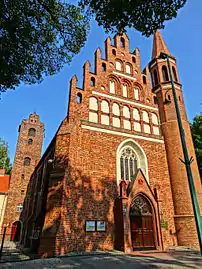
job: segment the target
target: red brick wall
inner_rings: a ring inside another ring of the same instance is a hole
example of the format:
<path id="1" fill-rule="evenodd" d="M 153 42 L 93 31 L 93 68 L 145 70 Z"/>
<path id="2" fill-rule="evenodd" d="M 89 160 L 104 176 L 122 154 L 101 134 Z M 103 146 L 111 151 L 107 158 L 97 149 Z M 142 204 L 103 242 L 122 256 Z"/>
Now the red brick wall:
<path id="1" fill-rule="evenodd" d="M 150 194 L 148 194 L 153 204 L 156 223 L 156 232 L 165 249 L 176 244 L 176 231 L 179 244 L 196 245 L 196 239 L 186 236 L 187 230 L 180 231 L 183 221 L 175 216 L 176 212 L 190 214 L 190 201 L 186 184 L 183 180 L 185 177 L 183 167 L 179 165 L 180 147 L 179 135 L 177 131 L 173 101 L 169 107 L 165 107 L 163 103 L 167 89 L 159 88 L 158 96 L 159 112 L 153 98 L 157 95 L 150 89 L 149 71 L 147 67 L 142 74 L 140 67 L 140 52 L 136 48 L 133 54 L 129 52 L 129 42 L 127 36 L 123 35 L 125 39 L 125 48 L 120 47 L 120 36 L 116 35 L 113 46 L 109 37 L 105 42 L 106 59 L 102 59 L 100 48 L 95 53 L 95 73 L 91 72 L 88 60 L 84 65 L 83 89 L 77 87 L 77 76 L 73 77 L 70 84 L 70 93 L 67 119 L 64 120 L 57 134 L 56 139 L 55 159 L 56 165 L 47 181 L 48 187 L 46 202 L 46 212 L 38 252 L 42 255 L 63 254 L 72 251 L 99 249 L 114 249 L 116 230 L 118 226 L 122 230 L 121 216 L 119 216 L 119 225 L 115 227 L 115 201 L 119 196 L 119 188 L 117 182 L 117 150 L 121 142 L 129 139 L 139 145 L 147 156 Z M 151 113 L 160 114 L 161 131 L 164 136 L 144 133 L 142 112 L 143 110 L 149 113 L 151 132 L 153 127 L 151 120 Z M 106 232 L 85 232 L 85 220 L 104 220 L 106 224 Z M 89 122 L 89 99 L 92 95 L 98 99 L 98 123 Z M 116 129 L 112 124 L 112 102 L 118 103 L 121 111 L 120 115 L 121 127 Z M 110 109 L 109 114 L 109 125 L 101 124 L 101 100 L 108 100 Z M 133 130 L 134 121 L 132 115 L 132 111 L 134 107 L 138 108 L 140 113 L 141 133 Z M 123 105 L 127 105 L 130 111 L 131 130 L 124 129 Z M 181 92 L 178 88 L 178 94 L 181 98 L 180 106 L 183 120 L 187 120 Z M 109 81 L 112 77 L 116 83 L 116 94 L 109 93 Z M 130 201 L 140 191 L 147 195 L 146 187 L 132 191 Z M 114 64 L 116 59 L 123 63 L 123 71 L 117 71 Z M 193 151 L 189 130 L 185 128 L 191 155 Z M 158 191 L 159 216 L 157 212 L 157 205 L 153 193 L 155 186 Z M 122 86 L 125 82 L 128 86 L 128 97 L 123 97 Z M 134 87 L 138 87 L 140 100 L 134 100 Z M 132 68 L 132 74 L 126 74 L 126 62 L 130 63 Z M 182 186 L 186 199 L 178 197 Z M 76 101 L 78 92 L 82 97 L 82 101 L 79 105 Z M 161 69 L 162 63 L 159 62 L 158 75 L 162 80 Z M 185 223 L 194 231 L 193 221 Z M 95 78 L 95 85 L 90 85 L 91 78 Z M 102 63 L 106 64 L 106 71 L 102 70 Z M 196 179 L 196 187 L 200 188 L 199 183 Z M 143 76 L 146 76 L 146 83 L 143 83 Z M 197 170 L 195 165 L 194 172 L 197 176 Z M 128 245 L 124 243 L 126 247 L 131 247 Z M 112 54 L 114 49 L 116 54 Z M 168 224 L 163 226 L 163 222 Z"/>
<path id="2" fill-rule="evenodd" d="M 29 119 L 23 120 L 20 126 L 18 140 L 16 148 L 16 152 L 13 166 L 12 173 L 8 195 L 7 205 L 4 219 L 4 223 L 11 225 L 15 221 L 20 219 L 20 213 L 16 211 L 17 204 L 23 204 L 26 195 L 26 191 L 29 180 L 32 173 L 40 158 L 44 133 L 44 125 L 40 121 L 39 116 L 35 113 L 29 115 Z M 35 137 L 31 136 L 28 136 L 28 132 L 30 128 L 33 128 L 37 131 Z M 25 156 L 31 158 L 30 166 L 24 166 L 24 160 Z M 34 139 L 32 144 L 28 144 L 28 138 Z M 22 173 L 25 176 L 22 179 Z"/>

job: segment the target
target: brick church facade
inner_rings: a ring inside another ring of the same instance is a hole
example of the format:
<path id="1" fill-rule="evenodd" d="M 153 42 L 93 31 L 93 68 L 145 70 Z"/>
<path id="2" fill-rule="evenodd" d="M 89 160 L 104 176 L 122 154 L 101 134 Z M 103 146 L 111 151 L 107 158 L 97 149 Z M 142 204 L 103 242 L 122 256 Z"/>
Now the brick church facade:
<path id="1" fill-rule="evenodd" d="M 192 206 L 185 167 L 179 159 L 183 157 L 167 64 L 165 60 L 159 58 L 160 52 L 164 52 L 170 54 L 160 33 L 156 32 L 154 36 L 152 59 L 146 68 L 141 72 L 140 65 L 140 51 L 136 48 L 132 54 L 129 50 L 129 41 L 126 34 L 114 36 L 114 46 L 108 37 L 105 42 L 105 59 L 101 58 L 101 51 L 98 47 L 95 53 L 95 70 L 91 73 L 89 60 L 84 64 L 83 87 L 79 88 L 77 84 L 77 76 L 73 77 L 70 83 L 69 103 L 67 116 L 62 122 L 50 144 L 32 173 L 27 189 L 21 220 L 23 224 L 20 243 L 23 248 L 30 248 L 43 256 L 60 255 L 73 251 L 84 251 L 98 249 L 117 249 L 127 252 L 137 249 L 156 249 L 160 250 L 179 245 L 198 247 L 198 242 Z M 178 74 L 175 57 L 171 56 L 171 62 L 182 120 L 188 146 L 189 154 L 196 159 L 183 99 L 182 88 Z M 200 206 L 202 206 L 201 183 L 196 160 L 192 165 L 193 176 Z M 166 105 L 167 98 L 170 102 Z M 152 79 L 150 83 L 150 74 Z"/>

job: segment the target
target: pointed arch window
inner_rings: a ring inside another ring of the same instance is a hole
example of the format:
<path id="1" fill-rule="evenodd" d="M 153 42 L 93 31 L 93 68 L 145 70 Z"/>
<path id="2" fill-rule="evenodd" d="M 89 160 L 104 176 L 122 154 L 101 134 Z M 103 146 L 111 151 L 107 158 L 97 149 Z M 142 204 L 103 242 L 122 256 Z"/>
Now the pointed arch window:
<path id="1" fill-rule="evenodd" d="M 163 66 L 162 69 L 163 81 L 165 82 L 169 80 L 167 68 L 166 66 Z"/>
<path id="2" fill-rule="evenodd" d="M 176 81 L 178 81 L 177 76 L 177 75 L 174 65 L 172 68 L 173 78 L 174 76 L 174 81 L 178 82 Z"/>
<path id="3" fill-rule="evenodd" d="M 123 180 L 127 180 L 131 181 L 135 179 L 134 178 L 137 172 L 137 157 L 135 152 L 131 147 L 127 147 L 123 149 L 121 153 L 120 160 L 121 179 Z"/>
<path id="4" fill-rule="evenodd" d="M 158 77 L 156 68 L 153 72 L 154 86 L 158 84 Z"/>

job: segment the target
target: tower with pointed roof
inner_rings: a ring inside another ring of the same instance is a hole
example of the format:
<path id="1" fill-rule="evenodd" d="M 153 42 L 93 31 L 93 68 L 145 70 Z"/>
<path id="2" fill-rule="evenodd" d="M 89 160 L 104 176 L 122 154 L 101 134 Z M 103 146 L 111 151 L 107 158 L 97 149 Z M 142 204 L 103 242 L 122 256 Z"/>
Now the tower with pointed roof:
<path id="1" fill-rule="evenodd" d="M 12 240 L 18 241 L 20 237 L 20 233 L 16 235 L 17 226 L 21 226 L 22 229 L 21 223 L 19 221 L 21 213 L 23 209 L 23 205 L 27 187 L 32 173 L 35 167 L 40 159 L 44 134 L 44 124 L 40 120 L 39 115 L 35 113 L 30 114 L 28 119 L 24 119 L 20 125 L 18 131 L 19 132 L 14 161 L 13 165 L 11 178 L 6 209 L 4 219 L 4 224 L 9 224 L 7 233 L 13 233 L 10 238 Z M 19 232 L 22 230 L 18 228 Z"/>
<path id="2" fill-rule="evenodd" d="M 159 57 L 161 52 L 169 54 L 173 78 L 182 120 L 183 124 L 183 128 L 185 133 L 189 156 L 193 156 L 194 160 L 192 167 L 193 176 L 199 202 L 201 208 L 202 210 L 202 196 L 201 183 L 197 165 L 196 158 L 191 135 L 190 128 L 186 113 L 182 90 L 182 85 L 180 82 L 179 76 L 177 71 L 176 58 L 171 55 L 162 37 L 161 33 L 158 30 L 154 35 L 153 44 L 152 59 L 149 65 L 149 67 L 152 79 L 152 90 L 156 95 L 158 103 L 162 133 L 164 137 L 169 170 L 174 206 L 174 218 L 178 243 L 178 245 L 198 247 L 198 241 L 193 211 L 185 165 L 182 162 L 183 158 L 183 154 L 179 131 L 174 102 L 172 94 L 170 77 L 169 76 L 168 68 L 166 59 L 162 59 Z"/>

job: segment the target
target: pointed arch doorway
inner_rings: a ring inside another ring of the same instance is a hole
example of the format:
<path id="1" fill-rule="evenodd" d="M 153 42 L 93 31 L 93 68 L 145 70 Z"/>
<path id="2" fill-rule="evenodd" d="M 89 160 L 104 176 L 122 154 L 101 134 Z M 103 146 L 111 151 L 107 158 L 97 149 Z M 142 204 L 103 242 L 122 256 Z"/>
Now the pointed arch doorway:
<path id="1" fill-rule="evenodd" d="M 138 195 L 131 203 L 130 212 L 131 235 L 132 245 L 134 250 L 137 249 L 147 250 L 150 249 L 154 249 L 156 248 L 155 244 L 154 227 L 154 220 L 153 211 L 151 206 L 148 200 L 142 195 Z"/>

